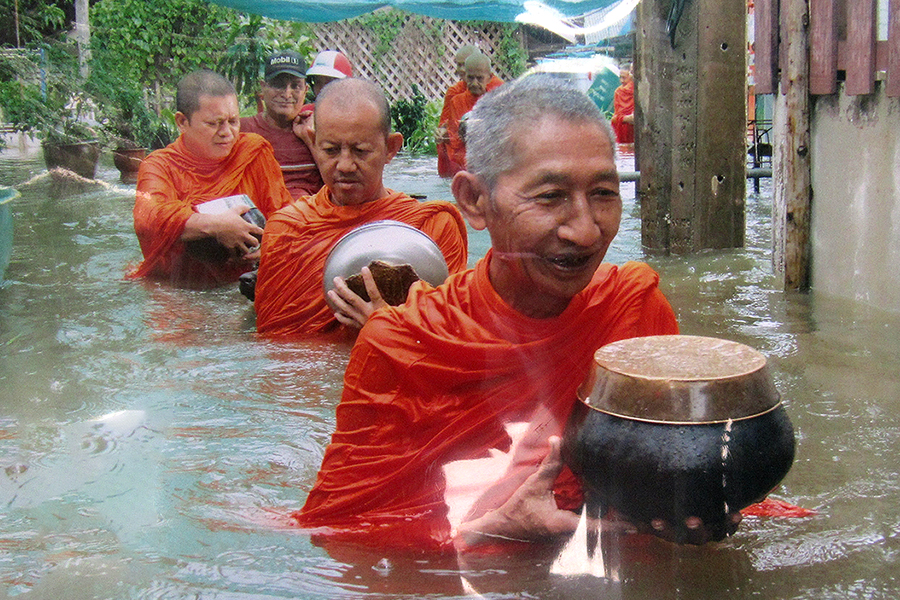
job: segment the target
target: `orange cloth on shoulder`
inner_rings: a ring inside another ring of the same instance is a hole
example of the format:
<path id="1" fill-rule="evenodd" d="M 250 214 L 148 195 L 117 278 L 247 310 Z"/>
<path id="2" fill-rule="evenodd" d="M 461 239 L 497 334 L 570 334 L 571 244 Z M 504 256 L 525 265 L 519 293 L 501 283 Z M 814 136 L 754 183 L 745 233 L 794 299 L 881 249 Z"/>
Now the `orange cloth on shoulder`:
<path id="1" fill-rule="evenodd" d="M 618 143 L 634 143 L 634 128 L 632 123 L 627 123 L 623 121 L 623 117 L 634 113 L 634 81 L 630 80 L 627 84 L 619 86 L 614 93 L 614 115 L 610 122 L 615 133 Z"/>
<path id="2" fill-rule="evenodd" d="M 461 271 L 467 267 L 467 230 L 458 209 L 451 203 L 443 201 L 420 202 L 402 193 L 390 191 L 384 198 L 354 206 L 338 206 L 333 203 L 329 189 L 326 185 L 317 194 L 298 201 L 278 212 L 267 223 L 263 239 L 255 295 L 255 305 L 257 316 L 257 331 L 262 334 L 276 336 L 317 334 L 336 329 L 339 325 L 323 295 L 323 278 L 325 261 L 331 249 L 343 235 L 366 223 L 386 219 L 400 221 L 417 228 L 431 237 L 442 251 L 450 273 Z"/>
<path id="3" fill-rule="evenodd" d="M 196 212 L 194 206 L 213 199 L 245 193 L 267 218 L 276 210 L 292 200 L 281 175 L 281 171 L 268 141 L 256 134 L 241 133 L 228 157 L 220 161 L 210 161 L 191 154 L 180 137 L 167 147 L 153 152 L 141 163 L 138 176 L 134 214 L 134 227 L 145 259 L 128 277 L 149 276 L 167 280 L 180 287 L 207 288 L 237 281 L 238 277 L 250 268 L 234 263 L 212 264 L 199 261 L 185 254 L 184 244 L 180 240 L 186 221 Z"/>
<path id="4" fill-rule="evenodd" d="M 488 273 L 491 251 L 474 268 L 456 275 L 437 288 L 414 283 L 406 304 L 377 311 L 362 329 L 351 354 L 334 432 L 316 480 L 303 508 L 292 516 L 298 525 L 308 528 L 328 527 L 328 535 L 345 536 L 367 544 L 446 550 L 452 544 L 451 515 L 468 514 L 473 519 L 502 504 L 536 468 L 547 453 L 546 439 L 561 434 L 576 397 L 576 390 L 591 369 L 595 349 L 624 338 L 679 332 L 674 313 L 658 287 L 658 276 L 647 264 L 601 265 L 588 287 L 577 295 L 558 318 L 532 319 L 510 308 L 491 286 Z M 575 476 L 566 468 L 555 486 L 558 507 L 576 510 L 583 499 Z M 461 513 L 456 502 L 460 497 L 472 497 Z M 478 472 L 479 482 L 468 479 Z"/>
<path id="5" fill-rule="evenodd" d="M 468 92 L 466 82 L 461 80 L 449 88 L 445 94 L 442 110 L 439 120 L 439 124 L 447 127 L 449 132 L 451 117 L 456 120 L 455 128 L 457 139 L 459 122 L 463 114 L 473 107 L 477 99 Z M 457 144 L 451 151 L 452 137 L 450 142 L 437 144 L 438 162 L 438 172 L 441 177 L 450 177 L 460 170 L 465 169 L 465 151 L 464 144 L 460 150 Z M 473 99 L 470 107 L 457 116 L 458 109 L 450 109 L 453 98 L 466 93 Z M 485 88 L 488 92 L 504 84 L 501 79 L 493 75 Z"/>

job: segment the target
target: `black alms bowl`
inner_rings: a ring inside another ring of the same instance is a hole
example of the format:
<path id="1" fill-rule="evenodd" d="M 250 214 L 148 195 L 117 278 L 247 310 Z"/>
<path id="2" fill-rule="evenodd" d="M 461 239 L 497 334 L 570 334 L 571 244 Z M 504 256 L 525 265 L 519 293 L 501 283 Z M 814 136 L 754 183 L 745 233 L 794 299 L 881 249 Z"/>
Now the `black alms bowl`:
<path id="1" fill-rule="evenodd" d="M 564 436 L 563 454 L 568 465 L 582 480 L 588 502 L 618 511 L 634 522 L 645 523 L 662 518 L 685 537 L 684 519 L 691 516 L 700 517 L 714 540 L 725 538 L 729 529 L 728 515 L 764 498 L 787 474 L 795 457 L 793 428 L 770 378 L 764 357 L 750 347 L 725 340 L 693 336 L 655 336 L 615 342 L 596 351 L 594 370 L 582 386 Z"/>

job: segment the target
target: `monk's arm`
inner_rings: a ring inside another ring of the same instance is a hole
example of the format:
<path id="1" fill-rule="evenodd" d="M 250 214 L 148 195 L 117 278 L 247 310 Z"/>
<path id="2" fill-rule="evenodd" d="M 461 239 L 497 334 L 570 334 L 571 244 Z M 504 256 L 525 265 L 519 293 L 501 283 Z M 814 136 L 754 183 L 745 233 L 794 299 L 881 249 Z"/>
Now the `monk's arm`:
<path id="1" fill-rule="evenodd" d="M 184 241 L 196 240 L 207 237 L 213 237 L 228 248 L 238 250 L 241 254 L 245 254 L 258 246 L 263 233 L 263 229 L 242 219 L 240 215 L 251 208 L 246 206 L 235 206 L 222 213 L 214 214 L 192 213 L 185 223 L 180 239 Z"/>

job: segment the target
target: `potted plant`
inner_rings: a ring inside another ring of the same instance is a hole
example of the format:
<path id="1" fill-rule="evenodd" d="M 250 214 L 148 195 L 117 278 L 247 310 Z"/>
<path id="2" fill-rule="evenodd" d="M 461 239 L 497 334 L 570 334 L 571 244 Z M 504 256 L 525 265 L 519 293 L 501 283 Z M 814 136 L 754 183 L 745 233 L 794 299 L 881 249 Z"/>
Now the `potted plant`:
<path id="1" fill-rule="evenodd" d="M 3 107 L 4 119 L 18 131 L 34 133 L 41 139 L 47 169 L 62 167 L 86 178 L 93 178 L 100 153 L 100 137 L 98 129 L 90 125 L 87 119 L 91 103 L 82 90 L 77 87 L 78 78 L 72 72 L 71 58 L 64 49 L 48 48 L 52 68 L 33 62 L 26 54 L 3 60 L 0 66 L 0 103 Z"/>

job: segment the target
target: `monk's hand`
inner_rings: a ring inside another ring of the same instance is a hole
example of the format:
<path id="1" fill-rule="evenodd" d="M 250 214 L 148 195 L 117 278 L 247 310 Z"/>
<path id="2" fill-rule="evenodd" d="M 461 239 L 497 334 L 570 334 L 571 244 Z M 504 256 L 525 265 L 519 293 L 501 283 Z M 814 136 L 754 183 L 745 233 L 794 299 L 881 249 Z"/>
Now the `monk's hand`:
<path id="1" fill-rule="evenodd" d="M 234 252 L 236 257 L 245 260 L 252 260 L 254 256 L 258 257 L 259 245 L 264 230 L 260 227 L 243 219 L 241 215 L 252 208 L 245 205 L 240 205 L 231 208 L 217 215 L 210 215 L 215 218 L 210 233 L 222 244 Z"/>
<path id="2" fill-rule="evenodd" d="M 553 493 L 553 485 L 563 467 L 560 448 L 562 442 L 558 436 L 549 437 L 550 451 L 536 471 L 524 482 L 503 505 L 474 520 L 461 524 L 457 532 L 458 541 L 467 546 L 498 540 L 531 541 L 552 541 L 572 534 L 578 526 L 580 518 L 578 514 L 558 508 Z"/>
<path id="3" fill-rule="evenodd" d="M 449 141 L 448 129 L 444 126 L 440 126 L 436 129 L 435 136 L 435 140 L 437 144 L 446 143 Z"/>
<path id="4" fill-rule="evenodd" d="M 312 148 L 314 141 L 314 119 L 312 110 L 302 110 L 294 120 L 292 124 L 292 129 L 295 136 L 302 140 L 308 147 Z"/>
<path id="5" fill-rule="evenodd" d="M 335 310 L 335 317 L 340 323 L 357 329 L 362 327 L 374 311 L 387 305 L 379 291 L 369 268 L 363 266 L 361 273 L 370 301 L 366 301 L 350 289 L 342 278 L 338 277 L 334 279 L 335 289 L 328 291 L 329 297 L 334 305 L 340 310 Z"/>

